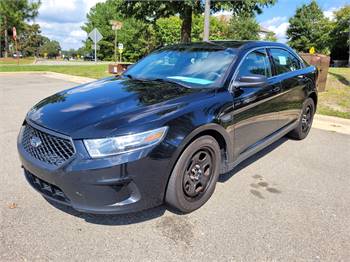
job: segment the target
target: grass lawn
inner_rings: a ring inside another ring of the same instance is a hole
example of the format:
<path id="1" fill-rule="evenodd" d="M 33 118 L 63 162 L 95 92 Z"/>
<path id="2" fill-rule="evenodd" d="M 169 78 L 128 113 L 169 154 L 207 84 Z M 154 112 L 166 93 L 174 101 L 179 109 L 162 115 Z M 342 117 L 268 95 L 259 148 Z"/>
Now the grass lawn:
<path id="1" fill-rule="evenodd" d="M 327 80 L 326 91 L 319 93 L 319 101 L 317 111 L 317 113 L 325 115 L 335 116 L 350 119 L 350 68 L 330 68 Z"/>
<path id="2" fill-rule="evenodd" d="M 0 65 L 0 72 L 7 72 L 30 71 L 48 71 L 66 74 L 94 78 L 98 79 L 104 77 L 111 75 L 108 72 L 108 64 L 101 64 L 99 65 L 29 65 L 23 66 L 19 65 Z"/>
<path id="3" fill-rule="evenodd" d="M 0 65 L 17 65 L 17 59 L 10 57 L 6 58 L 0 58 Z M 34 61 L 35 60 L 34 57 L 26 57 L 24 58 L 20 58 L 19 60 L 19 64 L 23 65 L 32 64 Z"/>

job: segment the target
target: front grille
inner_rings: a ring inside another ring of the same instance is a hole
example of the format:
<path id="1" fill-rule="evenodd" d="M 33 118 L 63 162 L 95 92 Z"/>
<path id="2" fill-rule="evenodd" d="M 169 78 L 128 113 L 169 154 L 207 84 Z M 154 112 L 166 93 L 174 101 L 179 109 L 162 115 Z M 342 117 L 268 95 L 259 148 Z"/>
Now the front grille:
<path id="1" fill-rule="evenodd" d="M 24 128 L 22 139 L 22 144 L 24 148 L 30 155 L 39 160 L 44 162 L 55 166 L 59 166 L 71 158 L 74 154 L 74 148 L 71 140 L 63 138 L 47 133 L 41 131 L 27 124 L 26 124 Z"/>
<path id="2" fill-rule="evenodd" d="M 69 203 L 70 201 L 66 196 L 62 190 L 56 186 L 49 183 L 37 177 L 31 173 L 27 170 L 25 170 L 25 175 L 29 183 L 37 190 L 43 194 L 59 201 Z"/>

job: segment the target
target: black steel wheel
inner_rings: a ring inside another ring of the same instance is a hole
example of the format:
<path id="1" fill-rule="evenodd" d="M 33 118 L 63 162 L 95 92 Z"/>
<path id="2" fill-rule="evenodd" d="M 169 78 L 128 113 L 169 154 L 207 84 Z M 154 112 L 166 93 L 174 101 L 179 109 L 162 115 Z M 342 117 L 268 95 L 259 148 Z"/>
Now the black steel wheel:
<path id="1" fill-rule="evenodd" d="M 315 111 L 315 105 L 313 99 L 309 98 L 304 102 L 304 103 L 301 115 L 299 121 L 298 126 L 288 134 L 291 138 L 295 139 L 300 140 L 304 139 L 308 134 L 311 128 Z"/>
<path id="2" fill-rule="evenodd" d="M 312 111 L 313 109 L 310 104 L 309 105 L 308 104 L 304 110 L 303 110 L 301 122 L 301 127 L 303 132 L 308 132 L 311 127 L 312 121 Z"/>
<path id="3" fill-rule="evenodd" d="M 183 189 L 185 194 L 191 201 L 196 199 L 202 196 L 205 192 L 209 184 L 212 177 L 213 172 L 215 169 L 213 161 L 213 157 L 214 153 L 211 148 L 202 148 L 194 153 L 192 157 L 188 161 L 186 165 L 187 167 L 184 172 L 183 179 Z"/>
<path id="4" fill-rule="evenodd" d="M 210 136 L 203 136 L 192 142 L 184 151 L 178 160 L 170 177 L 166 194 L 166 203 L 182 212 L 187 213 L 199 208 L 208 200 L 214 191 L 219 174 L 221 157 L 220 156 L 220 149 L 216 140 Z"/>

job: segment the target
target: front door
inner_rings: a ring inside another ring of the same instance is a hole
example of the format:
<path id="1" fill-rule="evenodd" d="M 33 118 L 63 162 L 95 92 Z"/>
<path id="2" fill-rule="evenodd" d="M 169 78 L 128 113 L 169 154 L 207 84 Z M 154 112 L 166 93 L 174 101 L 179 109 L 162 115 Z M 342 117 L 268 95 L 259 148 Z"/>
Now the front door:
<path id="1" fill-rule="evenodd" d="M 275 105 L 276 101 L 276 98 L 280 91 L 280 83 L 278 79 L 272 76 L 272 71 L 270 61 L 265 48 L 261 48 L 250 52 L 244 59 L 238 69 L 238 73 L 234 76 L 234 80 L 237 81 L 243 76 L 256 75 L 265 75 L 268 79 L 268 85 L 260 86 L 247 86 L 233 89 L 234 115 L 234 149 L 235 157 L 237 158 L 278 129 L 276 121 L 278 112 Z"/>

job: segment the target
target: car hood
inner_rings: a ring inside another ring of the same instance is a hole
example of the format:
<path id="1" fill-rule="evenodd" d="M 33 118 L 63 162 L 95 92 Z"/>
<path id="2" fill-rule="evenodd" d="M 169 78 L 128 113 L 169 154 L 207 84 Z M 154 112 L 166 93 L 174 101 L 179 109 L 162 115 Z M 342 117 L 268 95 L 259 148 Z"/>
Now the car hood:
<path id="1" fill-rule="evenodd" d="M 89 138 L 104 137 L 119 134 L 123 134 L 145 130 L 149 127 L 154 127 L 156 120 L 159 125 L 166 123 L 167 118 L 178 112 L 195 98 L 189 98 L 196 95 L 195 100 L 199 99 L 198 94 L 209 95 L 208 90 L 193 88 L 187 88 L 176 84 L 163 82 L 151 81 L 145 81 L 126 79 L 120 79 L 113 77 L 93 82 L 60 92 L 49 97 L 41 101 L 30 110 L 27 115 L 27 120 L 49 129 L 68 135 L 75 139 L 82 138 Z"/>

